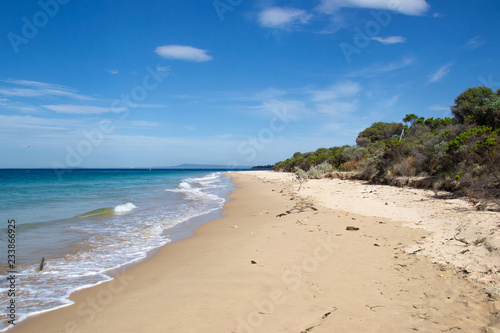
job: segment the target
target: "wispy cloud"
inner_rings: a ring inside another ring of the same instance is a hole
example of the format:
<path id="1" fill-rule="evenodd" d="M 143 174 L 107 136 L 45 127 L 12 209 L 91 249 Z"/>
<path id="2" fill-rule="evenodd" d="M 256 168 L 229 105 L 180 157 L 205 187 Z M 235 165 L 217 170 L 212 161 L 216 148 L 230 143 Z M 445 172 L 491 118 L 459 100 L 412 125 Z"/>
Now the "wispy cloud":
<path id="1" fill-rule="evenodd" d="M 163 104 L 138 104 L 138 108 L 168 108 L 168 106 Z"/>
<path id="2" fill-rule="evenodd" d="M 75 91 L 71 89 L 62 85 L 55 84 L 36 81 L 28 80 L 16 80 L 10 79 L 8 80 L 3 80 L 2 82 L 10 83 L 10 84 L 26 86 L 35 87 L 41 89 L 45 89 L 64 90 L 68 90 Z"/>
<path id="3" fill-rule="evenodd" d="M 349 73 L 346 77 L 361 77 L 370 78 L 385 74 L 391 72 L 410 66 L 415 63 L 415 59 L 411 57 L 407 57 L 402 59 L 402 60 L 398 62 L 394 62 L 386 64 L 376 64 L 360 70 Z"/>
<path id="4" fill-rule="evenodd" d="M 78 92 L 65 86 L 41 82 L 25 80 L 4 80 L 0 82 L 8 83 L 11 86 L 5 87 L 0 87 L 0 95 L 22 97 L 37 97 L 52 96 L 65 97 L 82 100 L 91 100 L 95 98 L 76 93 Z"/>
<path id="5" fill-rule="evenodd" d="M 287 91 L 282 89 L 281 89 L 270 88 L 263 91 L 256 93 L 255 99 L 256 98 L 260 100 L 261 99 L 272 99 L 279 98 L 287 94 Z"/>
<path id="6" fill-rule="evenodd" d="M 23 113 L 36 113 L 40 111 L 40 109 L 32 105 L 23 104 L 17 103 L 11 103 L 7 104 L 2 104 L 8 109 L 19 111 Z"/>
<path id="7" fill-rule="evenodd" d="M 312 16 L 305 11 L 300 9 L 288 8 L 275 7 L 271 7 L 263 10 L 258 14 L 258 20 L 261 26 L 268 28 L 272 28 L 285 29 L 289 28 L 294 25 L 301 24 L 305 24 L 309 22 Z"/>
<path id="8" fill-rule="evenodd" d="M 311 98 L 313 102 L 322 102 L 330 100 L 335 100 L 341 98 L 354 96 L 360 92 L 361 88 L 359 83 L 350 81 L 340 82 L 334 85 L 333 85 L 326 89 L 312 90 L 309 93 L 311 94 L 312 98 Z"/>
<path id="9" fill-rule="evenodd" d="M 0 88 L 0 95 L 9 96 L 9 99 L 0 97 L 0 104 L 3 109 L 13 110 L 25 113 L 36 114 L 47 113 L 47 110 L 62 114 L 85 115 L 91 115 L 107 113 L 121 113 L 127 110 L 126 106 L 118 107 L 111 107 L 111 101 L 104 98 L 97 99 L 92 97 L 79 94 L 73 89 L 60 85 L 28 80 L 4 80 L 0 82 L 7 84 Z M 157 104 L 140 104 L 139 108 L 167 108 L 167 105 Z M 81 100 L 92 100 L 93 105 L 77 104 L 78 103 L 85 103 Z"/>
<path id="10" fill-rule="evenodd" d="M 472 50 L 476 49 L 486 44 L 486 41 L 483 40 L 481 36 L 475 36 L 467 41 L 467 43 L 462 47 L 466 49 Z"/>
<path id="11" fill-rule="evenodd" d="M 361 92 L 361 86 L 358 82 L 348 81 L 340 81 L 324 89 L 308 90 L 310 101 L 313 105 L 312 109 L 316 112 L 325 114 L 332 116 L 343 118 L 358 110 L 359 106 L 359 101 L 356 96 Z"/>
<path id="12" fill-rule="evenodd" d="M 328 15 L 330 19 L 326 26 L 319 31 L 319 34 L 334 34 L 340 30 L 349 26 L 349 18 L 339 13 L 332 13 Z"/>
<path id="13" fill-rule="evenodd" d="M 197 62 L 204 62 L 212 60 L 212 56 L 208 55 L 206 50 L 196 48 L 191 46 L 177 45 L 167 45 L 163 46 L 160 46 L 155 49 L 155 53 L 164 58 Z"/>
<path id="14" fill-rule="evenodd" d="M 17 133 L 20 131 L 25 130 L 30 132 L 35 131 L 39 132 L 42 131 L 46 132 L 59 131 L 69 131 L 75 125 L 74 121 L 70 120 L 52 119 L 35 117 L 27 115 L 28 116 L 8 115 L 0 115 L 0 127 L 2 130 L 2 132 L 7 131 Z"/>
<path id="15" fill-rule="evenodd" d="M 358 110 L 359 104 L 358 96 L 362 90 L 360 83 L 347 80 L 343 80 L 335 83 L 329 86 L 316 88 L 307 87 L 297 88 L 286 90 L 273 90 L 269 89 L 256 95 L 256 100 L 260 100 L 261 105 L 250 107 L 254 114 L 263 114 L 267 115 L 274 114 L 283 114 L 290 121 L 299 121 L 317 116 L 319 114 L 341 116 L 347 115 Z"/>
<path id="16" fill-rule="evenodd" d="M 159 123 L 158 122 L 144 121 L 130 121 L 130 125 L 134 126 L 135 127 L 158 127 L 159 125 Z"/>
<path id="17" fill-rule="evenodd" d="M 106 71 L 110 73 L 111 74 L 115 75 L 118 74 L 118 70 L 114 69 L 107 69 Z"/>
<path id="18" fill-rule="evenodd" d="M 406 38 L 401 36 L 391 36 L 387 37 L 372 37 L 372 40 L 374 40 L 386 45 L 401 43 L 404 43 L 406 40 Z"/>
<path id="19" fill-rule="evenodd" d="M 344 7 L 357 8 L 362 8 L 381 9 L 397 11 L 397 12 L 408 15 L 422 15 L 429 10 L 430 6 L 425 0 L 401 0 L 397 1 L 391 0 L 321 0 L 318 8 L 321 12 L 328 13 L 333 13 L 339 9 Z"/>
<path id="20" fill-rule="evenodd" d="M 297 100 L 289 99 L 282 99 L 280 100 L 274 99 L 263 101 L 261 105 L 251 108 L 261 112 L 267 115 L 274 115 L 279 114 L 284 116 L 287 120 L 291 121 L 295 121 L 301 119 L 311 113 L 305 102 Z"/>
<path id="21" fill-rule="evenodd" d="M 399 100 L 400 96 L 400 94 L 393 96 L 386 99 L 382 99 L 377 103 L 378 111 L 390 108 L 397 104 Z"/>
<path id="22" fill-rule="evenodd" d="M 43 105 L 42 107 L 48 110 L 53 111 L 57 113 L 72 114 L 78 114 L 85 115 L 94 114 L 111 113 L 109 112 L 115 113 L 119 113 L 124 112 L 128 109 L 124 107 L 117 107 L 113 108 L 109 107 L 91 106 L 83 105 L 74 105 L 62 104 L 60 105 Z"/>
<path id="23" fill-rule="evenodd" d="M 433 105 L 428 108 L 428 109 L 434 111 L 450 111 L 450 107 L 443 106 L 439 105 Z"/>
<path id="24" fill-rule="evenodd" d="M 353 101 L 332 101 L 328 103 L 322 103 L 317 105 L 317 111 L 323 113 L 335 116 L 344 116 L 351 113 L 356 111 L 359 107 L 359 103 L 358 99 Z"/>
<path id="25" fill-rule="evenodd" d="M 444 65 L 441 67 L 434 73 L 429 76 L 429 82 L 432 83 L 438 82 L 444 78 L 450 71 L 450 67 L 454 64 L 450 63 L 447 63 L 449 64 Z"/>
<path id="26" fill-rule="evenodd" d="M 42 96 L 47 95 L 47 94 L 41 91 L 35 89 L 15 88 L 0 88 L 0 94 L 8 96 L 27 97 L 38 97 Z"/>

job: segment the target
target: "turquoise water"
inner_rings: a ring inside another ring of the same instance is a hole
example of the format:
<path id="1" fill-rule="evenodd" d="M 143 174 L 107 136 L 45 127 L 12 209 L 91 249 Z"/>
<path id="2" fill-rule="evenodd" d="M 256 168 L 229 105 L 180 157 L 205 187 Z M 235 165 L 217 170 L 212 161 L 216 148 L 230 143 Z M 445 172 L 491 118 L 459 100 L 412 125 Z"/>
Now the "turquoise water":
<path id="1" fill-rule="evenodd" d="M 16 219 L 16 233 L 17 307 L 16 311 L 17 321 L 31 314 L 71 304 L 68 297 L 72 291 L 100 283 L 110 279 L 106 271 L 142 259 L 151 250 L 169 242 L 168 231 L 176 225 L 179 229 L 191 219 L 219 213 L 233 185 L 224 173 L 205 170 L 99 170 L 78 169 L 66 172 L 58 177 L 53 170 L 0 170 L 0 279 L 5 280 L 7 275 L 7 230 L 8 220 Z M 0 308 L 5 309 L 8 300 L 6 284 L 0 286 Z M 36 271 L 42 257 L 46 259 L 46 267 L 40 272 Z M 0 330 L 8 326 L 7 322 L 2 320 Z"/>

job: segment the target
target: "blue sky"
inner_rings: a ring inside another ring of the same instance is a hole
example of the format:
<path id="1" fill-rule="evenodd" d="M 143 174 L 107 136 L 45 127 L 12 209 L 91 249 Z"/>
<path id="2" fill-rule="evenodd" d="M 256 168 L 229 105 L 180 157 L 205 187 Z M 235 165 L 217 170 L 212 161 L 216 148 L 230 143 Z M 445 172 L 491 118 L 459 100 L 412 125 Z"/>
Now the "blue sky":
<path id="1" fill-rule="evenodd" d="M 297 152 L 354 143 L 358 132 L 378 121 L 400 121 L 408 112 L 427 117 L 450 116 L 449 108 L 455 97 L 469 87 L 483 85 L 500 90 L 499 40 L 500 2 L 492 0 L 471 1 L 395 0 L 324 0 L 302 1 L 184 0 L 144 1 L 11 0 L 0 3 L 0 167 L 151 167 L 193 163 L 236 165 L 272 164 Z"/>

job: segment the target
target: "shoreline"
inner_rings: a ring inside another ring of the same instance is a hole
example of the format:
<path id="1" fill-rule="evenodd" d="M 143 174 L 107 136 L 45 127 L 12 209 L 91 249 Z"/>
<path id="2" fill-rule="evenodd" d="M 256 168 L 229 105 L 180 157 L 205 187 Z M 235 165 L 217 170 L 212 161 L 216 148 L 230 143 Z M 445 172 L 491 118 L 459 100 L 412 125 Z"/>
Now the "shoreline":
<path id="1" fill-rule="evenodd" d="M 76 303 L 71 300 L 72 296 L 89 289 L 97 287 L 102 284 L 111 282 L 119 275 L 125 274 L 126 271 L 149 260 L 156 255 L 157 252 L 165 246 L 194 236 L 197 229 L 204 224 L 225 217 L 222 213 L 224 206 L 202 215 L 193 217 L 162 232 L 163 236 L 168 237 L 169 241 L 165 244 L 151 249 L 146 252 L 145 256 L 108 269 L 99 273 L 107 276 L 109 279 L 92 284 L 83 285 L 77 288 L 69 291 L 65 299 L 66 302 L 52 308 L 40 310 L 29 314 L 28 316 L 25 315 L 17 317 L 15 326 L 10 325 L 0 330 L 0 332 L 12 332 L 19 324 L 44 314 L 71 306 Z M 235 187 L 233 182 L 229 193 L 231 193 Z M 231 200 L 226 198 L 226 203 Z"/>
<path id="2" fill-rule="evenodd" d="M 193 237 L 197 235 L 197 230 L 205 224 L 227 217 L 223 212 L 226 204 L 232 200 L 230 194 L 238 188 L 234 182 L 232 188 L 228 196 L 225 196 L 226 202 L 222 208 L 216 210 L 190 219 L 169 229 L 163 230 L 163 235 L 169 237 L 170 241 L 164 245 L 152 249 L 148 251 L 145 257 L 127 263 L 118 267 L 112 268 L 104 272 L 111 279 L 89 286 L 85 286 L 71 292 L 67 299 L 73 302 L 72 304 L 62 304 L 56 308 L 39 311 L 30 315 L 21 321 L 17 321 L 16 326 L 10 326 L 0 332 L 29 332 L 33 329 L 39 329 L 37 322 L 41 316 L 43 321 L 45 315 L 62 310 L 69 307 L 78 306 L 77 301 L 83 299 L 88 292 L 105 284 L 111 286 L 107 289 L 113 293 L 117 291 L 121 292 L 121 290 L 116 289 L 111 285 L 117 278 L 125 288 L 129 277 L 126 272 L 145 263 L 155 257 L 159 251 L 170 245 Z M 56 331 L 61 332 L 75 332 L 80 330 L 72 326 L 70 321 L 68 326 Z M 232 172 L 225 172 L 227 174 Z"/>
<path id="3" fill-rule="evenodd" d="M 15 318 L 16 325 L 28 317 L 71 305 L 70 295 L 80 290 L 92 287 L 112 279 L 113 272 L 127 269 L 147 259 L 161 246 L 172 241 L 169 231 L 175 240 L 191 236 L 191 231 L 200 224 L 220 217 L 219 211 L 223 208 L 224 199 L 235 186 L 223 173 L 206 170 L 149 173 L 126 172 L 107 170 L 103 172 L 85 171 L 85 177 L 77 177 L 78 183 L 88 190 L 81 192 L 82 200 L 73 205 L 63 200 L 57 189 L 59 185 L 65 188 L 72 187 L 54 181 L 49 169 L 36 175 L 38 182 L 45 182 L 43 199 L 29 205 L 33 210 L 38 207 L 43 217 L 34 221 L 49 220 L 44 222 L 22 223 L 24 219 L 18 218 L 14 208 L 3 215 L 16 217 L 18 228 L 19 250 L 16 254 L 15 277 L 7 273 L 6 265 L 2 265 L 4 279 L 11 277 L 10 289 L 0 303 L 10 312 L 2 321 L 0 331 L 6 331 Z M 49 211 L 43 213 L 43 207 L 47 206 L 52 194 L 61 207 L 68 207 L 68 218 L 51 220 Z M 86 196 L 92 191 L 94 178 L 103 180 L 99 188 L 113 192 L 113 199 L 106 199 L 102 202 L 93 201 L 94 195 Z M 30 179 L 18 186 L 25 189 L 30 188 L 34 194 L 39 190 L 37 181 Z M 36 258 L 46 258 L 44 272 L 38 272 L 40 263 Z M 114 202 L 107 208 L 93 208 L 107 205 L 110 200 Z M 117 179 L 130 181 L 116 184 Z M 13 200 L 21 205 L 23 200 Z M 66 182 L 72 183 L 74 179 Z"/>
<path id="4" fill-rule="evenodd" d="M 285 180 L 263 180 L 266 174 L 259 171 L 230 173 L 236 186 L 220 213 L 227 216 L 203 224 L 194 231 L 194 236 L 164 245 L 149 259 L 117 273 L 114 280 L 74 293 L 70 297 L 75 304 L 26 319 L 7 332 L 113 332 L 208 332 L 300 332 L 310 329 L 345 332 L 352 331 L 393 332 L 412 329 L 429 330 L 461 328 L 471 332 L 498 325 L 494 320 L 497 302 L 489 298 L 481 287 L 457 276 L 451 267 L 431 263 L 427 257 L 408 252 L 407 247 L 430 237 L 426 231 L 404 227 L 402 222 L 331 208 L 306 194 L 288 191 L 293 184 Z M 346 231 L 346 226 L 359 226 L 359 231 Z"/>

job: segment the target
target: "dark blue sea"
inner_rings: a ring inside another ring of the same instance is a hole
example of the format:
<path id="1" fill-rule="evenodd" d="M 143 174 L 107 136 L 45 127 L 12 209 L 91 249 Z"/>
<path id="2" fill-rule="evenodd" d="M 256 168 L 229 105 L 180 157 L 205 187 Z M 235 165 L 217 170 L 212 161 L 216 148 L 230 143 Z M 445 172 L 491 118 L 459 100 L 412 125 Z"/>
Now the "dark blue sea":
<path id="1" fill-rule="evenodd" d="M 148 252 L 170 242 L 172 231 L 192 228 L 192 220 L 207 221 L 218 217 L 228 194 L 234 188 L 224 171 L 202 170 L 126 170 L 82 169 L 65 171 L 62 175 L 48 169 L 18 170 L 0 169 L 0 283 L 0 308 L 5 309 L 9 301 L 8 296 L 7 272 L 8 220 L 15 220 L 16 228 L 15 239 L 17 319 L 23 319 L 29 315 L 72 304 L 68 297 L 73 291 L 95 285 L 111 279 L 107 271 L 144 259 Z M 45 266 L 41 272 L 37 271 L 41 258 L 45 257 Z M 7 321 L 1 320 L 0 331 L 7 329 Z"/>

